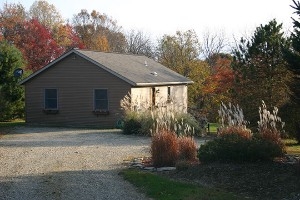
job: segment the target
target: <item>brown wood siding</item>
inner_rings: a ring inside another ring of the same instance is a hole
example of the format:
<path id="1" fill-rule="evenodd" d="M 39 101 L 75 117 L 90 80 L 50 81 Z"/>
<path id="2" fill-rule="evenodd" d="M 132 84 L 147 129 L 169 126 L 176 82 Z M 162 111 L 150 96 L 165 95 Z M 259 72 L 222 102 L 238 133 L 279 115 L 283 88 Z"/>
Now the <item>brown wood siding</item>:
<path id="1" fill-rule="evenodd" d="M 29 81 L 25 83 L 26 97 L 26 122 L 31 123 L 54 125 L 94 126 L 105 128 L 113 128 L 121 115 L 120 105 L 120 101 L 130 90 L 131 86 L 127 83 L 90 62 L 78 56 L 73 60 L 75 54 L 72 54 L 67 57 Z M 108 89 L 109 111 L 109 115 L 100 115 L 98 116 L 93 113 L 94 107 L 94 89 L 103 89 Z M 44 88 L 56 88 L 58 91 L 58 104 L 59 114 L 47 114 L 43 112 L 44 106 Z"/>

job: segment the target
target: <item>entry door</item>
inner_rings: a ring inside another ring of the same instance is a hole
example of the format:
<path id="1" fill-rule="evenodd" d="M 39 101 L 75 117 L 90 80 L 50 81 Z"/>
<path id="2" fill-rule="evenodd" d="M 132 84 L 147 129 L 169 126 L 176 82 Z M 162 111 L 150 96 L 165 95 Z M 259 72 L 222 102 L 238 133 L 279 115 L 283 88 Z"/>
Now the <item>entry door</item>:
<path id="1" fill-rule="evenodd" d="M 151 91 L 151 97 L 152 103 L 152 107 L 155 107 L 156 101 L 156 91 L 154 86 Z"/>

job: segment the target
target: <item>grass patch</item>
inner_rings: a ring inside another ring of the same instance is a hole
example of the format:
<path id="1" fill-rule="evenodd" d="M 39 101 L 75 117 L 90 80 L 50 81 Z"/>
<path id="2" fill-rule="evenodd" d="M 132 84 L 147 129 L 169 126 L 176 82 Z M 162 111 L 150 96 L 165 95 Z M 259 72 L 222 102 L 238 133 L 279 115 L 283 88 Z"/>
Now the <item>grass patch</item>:
<path id="1" fill-rule="evenodd" d="M 300 174 L 297 169 L 297 165 L 286 164 L 274 162 L 265 162 L 243 163 L 221 163 L 219 162 L 215 163 L 203 164 L 191 166 L 185 170 L 177 171 L 161 174 L 173 180 L 188 180 L 191 182 L 196 182 L 201 180 L 201 182 L 209 185 L 215 188 L 219 188 L 228 191 L 246 198 L 253 199 L 266 200 L 299 199 L 297 195 L 300 190 Z"/>
<path id="2" fill-rule="evenodd" d="M 123 178 L 131 183 L 138 188 L 143 192 L 149 197 L 158 200 L 189 200 L 198 199 L 223 200 L 244 199 L 231 193 L 227 192 L 217 189 L 202 187 L 191 184 L 171 180 L 165 177 L 160 176 L 149 172 L 144 172 L 139 170 L 129 169 L 124 169 L 120 174 Z"/>
<path id="3" fill-rule="evenodd" d="M 298 144 L 296 140 L 289 139 L 285 139 L 287 140 L 284 140 L 284 142 L 286 145 L 286 149 L 288 154 L 299 155 L 300 155 L 300 144 Z"/>
<path id="4" fill-rule="evenodd" d="M 215 134 L 217 133 L 217 129 L 219 126 L 219 124 L 217 123 L 209 123 L 209 132 Z"/>
<path id="5" fill-rule="evenodd" d="M 25 121 L 24 120 L 20 120 L 20 119 L 18 120 L 11 121 L 5 122 L 0 122 L 0 128 L 13 128 L 13 127 L 25 125 Z"/>

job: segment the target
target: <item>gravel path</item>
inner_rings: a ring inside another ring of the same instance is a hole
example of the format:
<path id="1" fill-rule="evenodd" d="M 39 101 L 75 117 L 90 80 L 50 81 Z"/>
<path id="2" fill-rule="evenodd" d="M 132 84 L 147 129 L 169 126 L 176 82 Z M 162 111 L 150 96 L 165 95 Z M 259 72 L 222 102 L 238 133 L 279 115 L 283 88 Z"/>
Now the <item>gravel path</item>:
<path id="1" fill-rule="evenodd" d="M 149 150 L 150 138 L 139 136 L 126 136 L 115 130 L 106 131 L 78 129 L 48 128 L 44 128 L 22 127 L 15 130 L 16 134 L 12 134 L 6 135 L 0 139 L 0 199 L 32 200 L 49 199 L 53 200 L 60 199 L 68 200 L 93 199 L 120 199 L 124 200 L 141 199 L 148 199 L 142 194 L 138 193 L 134 187 L 122 179 L 118 174 L 119 170 L 123 167 L 122 163 L 124 159 L 131 157 L 144 156 L 149 156 Z"/>

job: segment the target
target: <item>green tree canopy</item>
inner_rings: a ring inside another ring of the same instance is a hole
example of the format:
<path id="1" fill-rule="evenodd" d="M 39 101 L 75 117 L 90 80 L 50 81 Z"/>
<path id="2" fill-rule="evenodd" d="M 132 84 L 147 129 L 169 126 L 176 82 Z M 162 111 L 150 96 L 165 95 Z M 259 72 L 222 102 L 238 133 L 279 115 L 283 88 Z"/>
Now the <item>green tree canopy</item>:
<path id="1" fill-rule="evenodd" d="M 185 76 L 191 75 L 190 70 L 190 62 L 198 60 L 200 53 L 201 47 L 196 34 L 193 30 L 189 30 L 185 32 L 176 31 L 176 35 L 170 36 L 172 35 L 164 35 L 159 42 L 158 47 L 158 56 L 159 62 L 177 72 Z"/>
<path id="2" fill-rule="evenodd" d="M 210 75 L 210 70 L 208 64 L 204 61 L 199 60 L 200 52 L 201 47 L 196 34 L 193 30 L 189 30 L 185 32 L 176 31 L 176 35 L 164 35 L 159 42 L 157 51 L 158 53 L 158 61 L 169 68 L 191 79 L 194 83 L 190 86 L 188 90 L 189 102 L 189 107 L 194 109 L 192 111 L 198 110 L 204 108 L 204 100 L 203 89 L 206 78 Z"/>
<path id="3" fill-rule="evenodd" d="M 18 85 L 18 81 L 20 81 L 20 77 L 14 77 L 14 71 L 15 69 L 23 67 L 24 64 L 21 52 L 15 47 L 6 41 L 1 41 L 0 44 L 0 121 L 8 120 L 24 116 L 24 92 L 22 87 Z"/>

